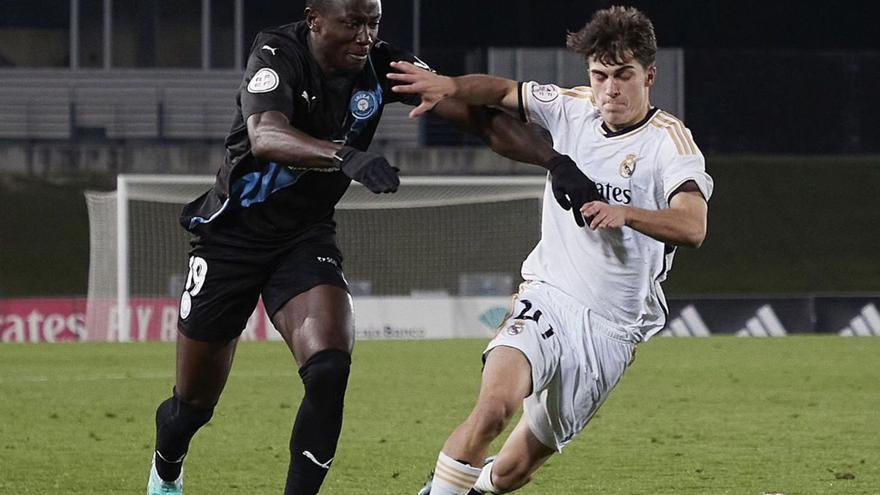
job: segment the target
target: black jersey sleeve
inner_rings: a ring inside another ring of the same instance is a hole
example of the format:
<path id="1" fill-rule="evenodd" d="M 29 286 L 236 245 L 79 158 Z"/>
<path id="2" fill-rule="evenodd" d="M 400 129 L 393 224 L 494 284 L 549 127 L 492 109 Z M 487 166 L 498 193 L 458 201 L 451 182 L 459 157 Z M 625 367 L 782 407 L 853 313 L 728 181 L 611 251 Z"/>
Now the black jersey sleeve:
<path id="1" fill-rule="evenodd" d="M 421 102 L 421 97 L 417 94 L 403 94 L 390 91 L 390 87 L 393 83 L 387 79 L 386 75 L 393 70 L 390 66 L 390 62 L 401 61 L 407 61 L 423 69 L 434 71 L 429 65 L 413 54 L 384 41 L 378 41 L 373 51 L 377 65 L 376 70 L 383 83 L 383 88 L 388 89 L 385 93 L 388 102 L 400 102 L 412 106 L 418 106 Z"/>
<path id="2" fill-rule="evenodd" d="M 288 119 L 292 118 L 294 105 L 292 88 L 297 87 L 302 77 L 302 68 L 298 60 L 280 40 L 276 41 L 268 37 L 263 41 L 259 40 L 254 44 L 254 48 L 249 57 L 240 92 L 240 96 L 242 116 L 245 121 L 253 114 L 269 111 L 278 111 L 286 115 Z"/>

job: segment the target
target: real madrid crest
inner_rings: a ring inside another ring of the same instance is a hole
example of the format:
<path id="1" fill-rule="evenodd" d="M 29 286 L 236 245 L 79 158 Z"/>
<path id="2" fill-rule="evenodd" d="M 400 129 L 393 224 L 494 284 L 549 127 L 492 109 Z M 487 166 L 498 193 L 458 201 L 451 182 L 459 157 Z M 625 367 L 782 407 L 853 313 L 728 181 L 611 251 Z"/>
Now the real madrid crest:
<path id="1" fill-rule="evenodd" d="M 524 330 L 525 322 L 519 320 L 515 320 L 507 327 L 506 331 L 509 335 L 514 336 L 520 334 Z"/>
<path id="2" fill-rule="evenodd" d="M 367 91 L 357 91 L 352 97 L 350 103 L 350 111 L 355 118 L 359 120 L 366 120 L 373 116 L 378 111 L 378 104 L 376 96 L 372 93 Z"/>
<path id="3" fill-rule="evenodd" d="M 625 159 L 621 162 L 619 170 L 620 175 L 624 178 L 630 178 L 633 174 L 636 166 L 637 156 L 634 154 L 628 154 Z"/>

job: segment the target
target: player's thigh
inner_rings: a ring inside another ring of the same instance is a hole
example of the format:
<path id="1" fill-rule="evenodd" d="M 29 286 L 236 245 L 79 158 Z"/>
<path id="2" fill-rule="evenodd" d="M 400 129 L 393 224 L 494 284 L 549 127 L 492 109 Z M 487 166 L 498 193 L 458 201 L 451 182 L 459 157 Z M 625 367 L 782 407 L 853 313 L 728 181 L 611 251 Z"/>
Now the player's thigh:
<path id="1" fill-rule="evenodd" d="M 591 348 L 587 355 L 588 367 L 590 371 L 588 376 L 590 387 L 581 387 L 576 391 L 577 409 L 589 412 L 589 416 L 582 419 L 586 423 L 609 396 L 620 381 L 632 362 L 637 348 L 637 340 L 625 331 L 618 328 L 612 323 L 602 320 L 591 313 L 589 319 L 589 331 L 585 333 L 584 341 Z"/>
<path id="2" fill-rule="evenodd" d="M 179 311 L 177 349 L 176 394 L 185 401 L 204 407 L 211 407 L 218 401 L 229 375 L 238 339 L 257 303 L 260 288 L 265 280 L 265 260 L 241 250 L 205 245 L 195 247 L 191 254 L 186 282 L 181 298 Z"/>
<path id="3" fill-rule="evenodd" d="M 540 397 L 531 397 L 524 403 L 533 433 L 548 446 L 555 446 L 560 450 L 577 436 L 588 424 L 619 382 L 632 359 L 636 344 L 627 333 L 607 322 L 601 323 L 590 313 L 588 326 L 585 318 L 581 327 L 572 324 L 570 328 L 575 331 L 561 333 L 560 338 L 566 342 L 563 348 L 564 357 L 546 394 Z"/>
<path id="4" fill-rule="evenodd" d="M 197 247 L 191 253 L 187 278 L 180 300 L 178 326 L 181 333 L 192 340 L 208 342 L 227 342 L 238 337 L 243 330 L 259 299 L 260 290 L 267 278 L 266 261 L 242 249 Z"/>
<path id="5" fill-rule="evenodd" d="M 351 352 L 354 339 L 353 313 L 351 300 L 342 270 L 342 256 L 332 237 L 325 235 L 293 247 L 278 258 L 274 269 L 262 292 L 267 313 L 271 316 L 273 323 L 290 347 L 298 363 L 303 364 L 313 353 L 327 349 L 338 349 Z"/>
<path id="6" fill-rule="evenodd" d="M 498 331 L 484 351 L 484 359 L 488 359 L 497 350 L 506 347 L 518 350 L 526 359 L 530 373 L 530 387 L 525 396 L 543 391 L 550 384 L 558 369 L 563 350 L 558 339 L 554 337 L 561 325 L 555 315 L 556 309 L 546 296 L 540 291 L 526 285 L 514 298 L 512 310 L 509 316 L 499 327 Z"/>
<path id="7" fill-rule="evenodd" d="M 354 341 L 354 330 L 351 298 L 347 291 L 332 285 L 319 285 L 297 295 L 285 303 L 272 317 L 273 323 L 289 346 L 297 362 L 301 365 L 317 352 L 329 349 L 337 349 L 351 353 Z"/>
<path id="8" fill-rule="evenodd" d="M 531 393 L 532 385 L 531 366 L 525 354 L 519 349 L 504 345 L 494 347 L 486 353 L 477 407 L 502 407 L 511 413 L 519 408 L 523 399 Z"/>
<path id="9" fill-rule="evenodd" d="M 489 346 L 508 345 L 523 351 L 531 365 L 533 389 L 524 402 L 526 419 L 534 436 L 549 448 L 559 450 L 581 430 L 595 410 L 591 405 L 581 410 L 582 399 L 589 398 L 594 391 L 595 382 L 590 375 L 592 367 L 588 357 L 592 354 L 585 341 L 587 310 L 580 302 L 546 284 L 527 282 L 516 296 L 511 314 Z"/>

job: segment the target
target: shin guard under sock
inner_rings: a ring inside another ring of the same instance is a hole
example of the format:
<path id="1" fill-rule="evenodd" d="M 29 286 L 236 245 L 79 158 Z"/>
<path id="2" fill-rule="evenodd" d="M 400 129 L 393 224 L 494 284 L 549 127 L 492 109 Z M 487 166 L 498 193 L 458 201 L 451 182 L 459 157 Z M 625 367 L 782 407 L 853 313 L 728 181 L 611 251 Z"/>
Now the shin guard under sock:
<path id="1" fill-rule="evenodd" d="M 344 398 L 350 369 L 351 357 L 346 351 L 330 349 L 315 353 L 299 370 L 304 386 L 304 394 L 293 429 L 290 445 L 290 461 L 288 477 L 285 491 L 285 495 L 313 495 L 318 493 L 335 455 L 337 443 L 341 430 Z"/>
<path id="2" fill-rule="evenodd" d="M 188 403 L 181 400 L 175 395 L 165 401 L 157 408 L 156 417 L 156 468 L 159 475 L 165 481 L 175 481 L 179 476 L 181 471 L 183 459 L 187 452 L 191 440 L 200 427 L 209 421 L 213 413 L 213 408 L 205 409 Z"/>

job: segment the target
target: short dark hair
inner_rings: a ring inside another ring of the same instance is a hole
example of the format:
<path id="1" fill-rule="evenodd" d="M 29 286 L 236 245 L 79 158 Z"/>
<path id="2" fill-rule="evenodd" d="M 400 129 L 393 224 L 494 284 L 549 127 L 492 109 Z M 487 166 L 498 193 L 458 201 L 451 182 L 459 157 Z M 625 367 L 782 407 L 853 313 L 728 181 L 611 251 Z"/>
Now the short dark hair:
<path id="1" fill-rule="evenodd" d="M 621 64 L 630 56 L 636 59 L 646 69 L 654 64 L 656 59 L 657 45 L 653 24 L 647 16 L 634 7 L 612 6 L 612 7 L 595 12 L 590 21 L 580 30 L 567 36 L 567 47 L 573 51 L 582 55 L 588 61 L 592 56 L 604 64 L 615 65 Z"/>
<path id="2" fill-rule="evenodd" d="M 328 5 L 332 3 L 332 0 L 306 0 L 305 4 L 307 8 L 311 8 L 311 9 L 320 11 L 325 10 Z"/>

